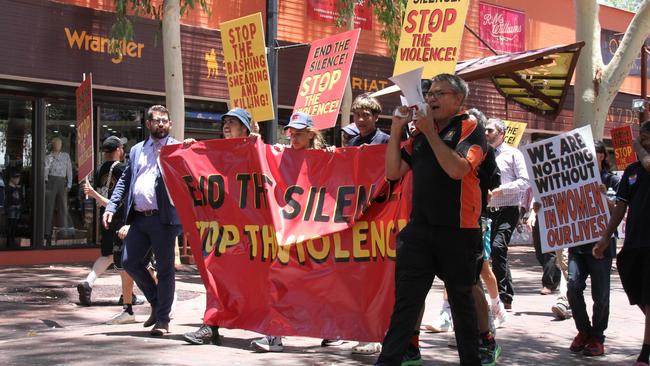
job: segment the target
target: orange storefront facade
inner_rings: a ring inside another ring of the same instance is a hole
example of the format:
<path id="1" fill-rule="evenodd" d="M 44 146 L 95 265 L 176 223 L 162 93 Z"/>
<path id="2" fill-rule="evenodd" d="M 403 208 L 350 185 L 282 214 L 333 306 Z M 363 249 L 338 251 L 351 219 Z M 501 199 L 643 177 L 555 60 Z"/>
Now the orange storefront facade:
<path id="1" fill-rule="evenodd" d="M 74 157 L 74 87 L 79 84 L 83 72 L 93 72 L 96 133 L 96 147 L 107 135 L 118 134 L 127 138 L 130 145 L 143 138 L 143 116 L 146 105 L 164 102 L 164 83 L 162 75 L 162 51 L 157 21 L 141 18 L 135 21 L 136 38 L 126 48 L 130 51 L 119 59 L 102 51 L 101 40 L 107 36 L 113 17 L 113 0 L 1 0 L 0 29 L 12 35 L 0 41 L 9 56 L 0 61 L 0 140 L 4 139 L 4 159 L 0 163 L 4 186 L 9 184 L 8 174 L 20 170 L 22 203 L 15 237 L 8 240 L 5 233 L 9 221 L 0 216 L 0 265 L 5 264 L 91 260 L 98 254 L 96 208 L 92 201 L 85 200 L 74 177 L 65 207 L 49 202 L 43 169 L 54 137 L 63 139 L 63 151 Z M 265 16 L 266 1 L 208 0 L 212 13 L 210 17 L 198 9 L 183 16 L 182 39 L 186 100 L 186 136 L 201 138 L 220 137 L 220 117 L 227 109 L 228 98 L 219 29 L 220 22 L 258 12 Z M 518 22 L 518 46 L 527 50 L 575 42 L 575 18 L 572 1 L 471 0 L 466 24 L 478 33 L 481 28 L 483 9 L 502 8 Z M 387 87 L 394 65 L 384 41 L 380 39 L 381 25 L 367 8 L 361 15 L 363 24 L 357 52 L 350 75 L 354 95 Z M 570 90 L 562 110 L 555 119 L 535 115 L 504 99 L 487 80 L 472 82 L 468 106 L 480 108 L 489 116 L 527 122 L 531 132 L 545 134 L 570 129 L 573 123 L 573 94 Z M 340 32 L 333 22 L 314 18 L 313 13 L 330 9 L 334 0 L 279 0 L 278 41 L 280 45 L 307 43 Z M 289 117 L 309 48 L 298 47 L 278 51 L 278 103 L 280 124 Z M 632 75 L 627 78 L 609 113 L 606 137 L 610 128 L 630 124 L 638 124 L 638 114 L 631 110 L 631 100 L 640 94 L 640 76 Z M 623 32 L 632 18 L 632 13 L 601 5 L 601 26 L 612 33 Z M 472 34 L 464 32 L 460 60 L 492 55 Z M 388 115 L 398 101 L 395 95 L 381 98 L 385 111 L 380 126 L 388 127 Z M 208 67 L 208 60 L 217 60 L 216 76 Z M 46 215 L 58 215 L 50 227 L 46 227 Z M 327 133 L 330 137 L 338 135 L 335 129 Z"/>

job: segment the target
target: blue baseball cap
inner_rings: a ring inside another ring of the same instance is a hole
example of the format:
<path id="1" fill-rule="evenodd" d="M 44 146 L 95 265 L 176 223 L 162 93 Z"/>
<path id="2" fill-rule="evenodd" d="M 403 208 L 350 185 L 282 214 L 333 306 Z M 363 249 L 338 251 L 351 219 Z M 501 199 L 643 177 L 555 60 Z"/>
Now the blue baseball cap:
<path id="1" fill-rule="evenodd" d="M 303 112 L 296 112 L 291 115 L 289 124 L 283 128 L 286 130 L 289 128 L 292 128 L 300 130 L 313 127 L 314 123 L 311 117 L 307 114 Z"/>
<path id="2" fill-rule="evenodd" d="M 250 113 L 246 110 L 240 107 L 232 109 L 222 116 L 222 121 L 228 116 L 237 118 L 248 130 L 250 133 L 251 131 L 251 122 L 252 118 Z"/>
<path id="3" fill-rule="evenodd" d="M 360 134 L 360 132 L 358 128 L 355 123 L 351 123 L 353 124 L 348 124 L 348 125 L 342 128 L 342 131 L 348 135 L 352 137 L 356 136 Z"/>

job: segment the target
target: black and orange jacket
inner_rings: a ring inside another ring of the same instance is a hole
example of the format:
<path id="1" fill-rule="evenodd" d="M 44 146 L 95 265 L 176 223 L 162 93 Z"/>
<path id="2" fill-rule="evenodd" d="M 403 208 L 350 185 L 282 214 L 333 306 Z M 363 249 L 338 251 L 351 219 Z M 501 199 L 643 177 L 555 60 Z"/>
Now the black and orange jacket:
<path id="1" fill-rule="evenodd" d="M 417 224 L 461 228 L 478 228 L 482 205 L 480 184 L 477 172 L 479 166 L 483 160 L 487 146 L 484 129 L 476 120 L 470 119 L 468 115 L 464 113 L 453 117 L 448 126 L 438 133 L 440 137 L 448 147 L 454 150 L 469 162 L 471 169 L 466 175 L 459 180 L 453 179 L 447 175 L 438 162 L 425 136 L 418 132 L 402 147 L 402 159 L 409 164 L 413 172 L 413 202 L 411 216 L 411 221 Z"/>

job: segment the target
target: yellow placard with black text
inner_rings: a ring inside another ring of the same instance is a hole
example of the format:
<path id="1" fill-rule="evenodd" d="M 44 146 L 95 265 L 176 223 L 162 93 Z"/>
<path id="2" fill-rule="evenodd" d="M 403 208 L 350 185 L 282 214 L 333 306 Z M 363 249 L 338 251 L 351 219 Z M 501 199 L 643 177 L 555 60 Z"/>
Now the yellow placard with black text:
<path id="1" fill-rule="evenodd" d="M 244 108 L 251 112 L 254 120 L 259 121 L 274 120 L 274 113 L 269 74 L 265 48 L 264 30 L 261 13 L 257 13 L 225 22 L 220 23 L 225 67 L 230 98 L 231 108 L 238 107 Z"/>
<path id="2" fill-rule="evenodd" d="M 460 55 L 460 48 L 465 22 L 470 0 L 444 1 L 432 1 L 408 0 L 405 17 L 401 32 L 399 45 L 393 75 L 402 74 L 420 67 L 424 67 L 422 77 L 429 78 L 442 73 L 454 74 L 457 61 Z"/>
<path id="3" fill-rule="evenodd" d="M 517 148 L 522 138 L 528 123 L 523 122 L 519 122 L 504 120 L 504 122 L 506 125 L 506 129 L 504 138 L 504 142 L 513 147 Z"/>

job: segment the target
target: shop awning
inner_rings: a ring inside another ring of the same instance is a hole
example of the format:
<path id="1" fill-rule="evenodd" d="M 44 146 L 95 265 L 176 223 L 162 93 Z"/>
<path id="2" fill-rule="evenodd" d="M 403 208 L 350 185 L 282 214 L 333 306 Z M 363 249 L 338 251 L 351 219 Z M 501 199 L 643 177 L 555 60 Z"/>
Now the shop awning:
<path id="1" fill-rule="evenodd" d="M 465 80 L 470 81 L 487 78 L 491 78 L 496 88 L 503 97 L 517 103 L 527 110 L 553 118 L 559 113 L 567 93 L 580 52 L 585 42 L 579 42 L 569 45 L 560 45 L 541 49 L 509 54 L 491 56 L 463 61 L 459 61 L 456 67 L 456 74 Z"/>

